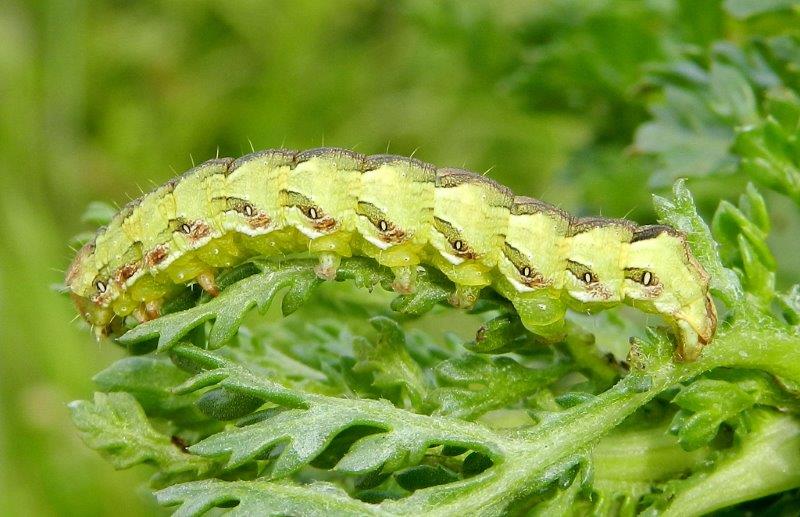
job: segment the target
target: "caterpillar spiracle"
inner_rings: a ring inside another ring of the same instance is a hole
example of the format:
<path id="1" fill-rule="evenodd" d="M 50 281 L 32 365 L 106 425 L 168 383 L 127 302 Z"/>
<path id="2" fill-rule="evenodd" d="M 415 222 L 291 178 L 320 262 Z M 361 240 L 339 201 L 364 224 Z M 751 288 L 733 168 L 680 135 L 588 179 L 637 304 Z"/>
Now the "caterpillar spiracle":
<path id="1" fill-rule="evenodd" d="M 513 304 L 524 326 L 534 334 L 551 339 L 559 337 L 567 308 L 589 311 L 626 303 L 646 312 L 660 314 L 678 336 L 678 354 L 690 361 L 715 334 L 717 316 L 709 291 L 709 277 L 692 254 L 682 233 L 664 225 L 638 226 L 626 219 L 574 218 L 558 208 L 532 198 L 515 196 L 509 189 L 481 175 L 460 169 L 438 168 L 414 159 L 390 155 L 365 156 L 345 149 L 322 148 L 305 151 L 267 150 L 237 158 L 211 159 L 126 205 L 77 254 L 66 275 L 66 284 L 83 318 L 108 333 L 115 316 L 133 315 L 142 321 L 159 317 L 161 304 L 179 287 L 194 282 L 216 295 L 215 274 L 254 256 L 304 251 L 319 257 L 318 276 L 332 278 L 342 257 L 367 256 L 395 273 L 394 290 L 403 293 L 413 292 L 416 270 L 421 263 L 437 268 L 455 284 L 454 305 L 469 306 L 482 288 L 490 286 Z"/>

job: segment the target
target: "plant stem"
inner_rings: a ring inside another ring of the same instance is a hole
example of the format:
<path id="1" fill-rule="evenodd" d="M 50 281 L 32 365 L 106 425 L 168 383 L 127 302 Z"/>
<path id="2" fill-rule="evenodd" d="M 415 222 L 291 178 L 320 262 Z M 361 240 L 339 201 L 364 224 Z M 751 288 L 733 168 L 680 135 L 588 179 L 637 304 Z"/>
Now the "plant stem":
<path id="1" fill-rule="evenodd" d="M 764 421 L 758 423 L 756 429 L 748 435 L 737 452 L 726 457 L 716 465 L 714 471 L 708 474 L 699 474 L 685 481 L 689 486 L 683 488 L 671 502 L 663 516 L 697 516 L 738 503 L 755 499 L 795 488 L 800 485 L 800 423 L 795 416 L 766 413 L 758 416 Z"/>
<path id="2" fill-rule="evenodd" d="M 756 329 L 747 321 L 721 332 L 700 360 L 689 363 L 665 362 L 647 372 L 630 374 L 610 389 L 591 400 L 569 409 L 531 430 L 511 453 L 504 462 L 496 465 L 480 476 L 449 485 L 420 490 L 403 500 L 384 503 L 382 507 L 392 513 L 411 513 L 430 509 L 434 503 L 438 515 L 468 514 L 473 515 L 496 515 L 516 499 L 543 487 L 543 481 L 557 477 L 562 470 L 586 456 L 591 446 L 639 408 L 665 389 L 717 367 L 733 367 L 761 368 L 790 382 L 800 382 L 800 338 L 776 331 L 768 326 Z M 800 484 L 800 461 L 793 468 L 775 474 L 768 485 L 783 490 Z M 751 487 L 754 493 L 773 493 L 768 488 Z M 737 501 L 718 501 L 720 508 Z"/>

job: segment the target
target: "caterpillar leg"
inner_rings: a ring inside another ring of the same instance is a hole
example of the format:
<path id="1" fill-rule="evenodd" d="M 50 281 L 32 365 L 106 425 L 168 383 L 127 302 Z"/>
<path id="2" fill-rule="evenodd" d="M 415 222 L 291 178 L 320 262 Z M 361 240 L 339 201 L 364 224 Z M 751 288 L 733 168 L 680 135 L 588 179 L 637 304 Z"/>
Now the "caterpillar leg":
<path id="1" fill-rule="evenodd" d="M 111 320 L 107 323 L 103 325 L 92 325 L 91 328 L 95 338 L 99 342 L 110 336 L 119 335 L 123 327 L 123 319 L 121 318 L 112 316 Z"/>
<path id="2" fill-rule="evenodd" d="M 139 302 L 133 299 L 125 293 L 116 300 L 112 302 L 111 307 L 116 315 L 123 317 L 133 313 L 139 305 Z"/>
<path id="3" fill-rule="evenodd" d="M 140 324 L 160 317 L 161 311 L 162 300 L 151 300 L 140 304 L 131 314 Z"/>
<path id="4" fill-rule="evenodd" d="M 318 277 L 324 280 L 334 280 L 341 262 L 341 256 L 335 253 L 326 252 L 320 254 L 318 263 L 314 270 Z"/>
<path id="5" fill-rule="evenodd" d="M 524 327 L 533 334 L 540 337 L 546 341 L 555 342 L 563 338 L 565 334 L 565 319 L 567 306 L 559 291 L 551 288 L 544 288 L 523 292 L 519 291 L 504 276 L 500 276 L 495 279 L 493 286 L 501 295 L 512 303 Z"/>
<path id="6" fill-rule="evenodd" d="M 455 266 L 442 257 L 434 255 L 431 262 L 451 280 L 455 284 L 456 288 L 454 292 L 449 299 L 450 304 L 457 308 L 468 309 L 472 307 L 476 302 L 482 289 L 492 284 L 492 278 L 490 274 L 490 270 L 485 266 L 474 261 L 465 262 Z"/>
<path id="7" fill-rule="evenodd" d="M 392 268 L 394 279 L 392 283 L 392 289 L 399 294 L 407 295 L 408 294 L 412 294 L 415 290 L 417 275 L 417 265 L 411 266 L 404 266 Z"/>
<path id="8" fill-rule="evenodd" d="M 483 286 L 473 286 L 457 285 L 455 290 L 448 300 L 450 304 L 457 308 L 468 309 L 474 306 L 479 296 Z"/>
<path id="9" fill-rule="evenodd" d="M 198 275 L 196 278 L 197 282 L 205 292 L 209 293 L 210 295 L 214 297 L 218 296 L 220 292 L 216 282 L 214 273 L 210 270 L 206 270 Z"/>
<path id="10" fill-rule="evenodd" d="M 112 309 L 108 307 L 104 307 L 93 303 L 89 300 L 71 292 L 70 296 L 79 314 L 94 328 L 105 328 L 111 322 L 114 317 L 114 313 Z"/>
<path id="11" fill-rule="evenodd" d="M 516 309 L 524 327 L 534 334 L 548 341 L 558 341 L 564 336 L 565 328 L 566 305 L 561 298 L 546 290 L 542 290 L 517 295 L 509 299 Z"/>
<path id="12" fill-rule="evenodd" d="M 315 269 L 317 276 L 325 280 L 331 280 L 335 279 L 342 257 L 348 257 L 352 256 L 352 250 L 349 244 L 350 234 L 346 232 L 339 232 L 339 233 L 327 235 L 313 239 L 309 243 L 309 252 L 318 254 L 319 262 Z"/>
<path id="13" fill-rule="evenodd" d="M 130 314 L 135 318 L 138 323 L 143 323 L 150 320 L 150 318 L 148 318 L 143 306 L 143 305 L 138 306 L 135 310 Z"/>
<path id="14" fill-rule="evenodd" d="M 163 300 L 160 299 L 156 300 L 152 300 L 145 302 L 144 307 L 144 311 L 146 316 L 150 319 L 155 319 L 160 317 Z"/>

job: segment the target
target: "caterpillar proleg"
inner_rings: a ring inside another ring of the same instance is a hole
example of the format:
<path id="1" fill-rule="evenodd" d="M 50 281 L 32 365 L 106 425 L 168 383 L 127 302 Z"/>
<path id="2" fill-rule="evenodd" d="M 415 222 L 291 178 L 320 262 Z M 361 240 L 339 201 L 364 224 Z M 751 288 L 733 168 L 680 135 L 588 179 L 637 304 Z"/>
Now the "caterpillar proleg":
<path id="1" fill-rule="evenodd" d="M 142 320 L 158 317 L 160 304 L 184 285 L 195 282 L 212 294 L 216 293 L 215 274 L 258 254 L 269 256 L 305 252 L 319 257 L 318 276 L 332 278 L 342 257 L 366 256 L 395 271 L 395 291 L 413 292 L 416 267 L 423 263 L 437 268 L 457 286 L 453 304 L 469 307 L 483 287 L 492 287 L 514 305 L 526 329 L 546 339 L 556 339 L 562 334 L 566 310 L 604 309 L 624 302 L 646 312 L 661 314 L 677 333 L 680 356 L 692 360 L 714 335 L 717 315 L 709 291 L 709 277 L 693 256 L 682 233 L 663 225 L 639 226 L 625 219 L 575 218 L 557 208 L 532 198 L 515 196 L 509 189 L 481 175 L 458 169 L 438 168 L 414 159 L 390 155 L 365 156 L 344 149 L 322 148 L 299 152 L 271 149 L 236 158 L 214 159 L 196 167 L 127 205 L 79 251 L 67 273 L 66 283 L 84 319 L 107 331 L 114 317 L 133 315 Z"/>

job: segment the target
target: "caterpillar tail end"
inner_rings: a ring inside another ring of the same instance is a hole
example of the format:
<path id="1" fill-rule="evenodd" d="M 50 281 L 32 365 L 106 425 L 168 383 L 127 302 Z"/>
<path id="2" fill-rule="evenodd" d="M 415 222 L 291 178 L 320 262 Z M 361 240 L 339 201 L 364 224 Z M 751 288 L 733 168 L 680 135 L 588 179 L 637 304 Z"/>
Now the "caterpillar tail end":
<path id="1" fill-rule="evenodd" d="M 679 345 L 676 354 L 680 360 L 688 362 L 696 360 L 702 352 L 703 348 L 709 344 L 715 335 L 717 324 L 717 312 L 711 295 L 708 293 L 703 297 L 690 304 L 676 316 L 676 323 Z"/>

